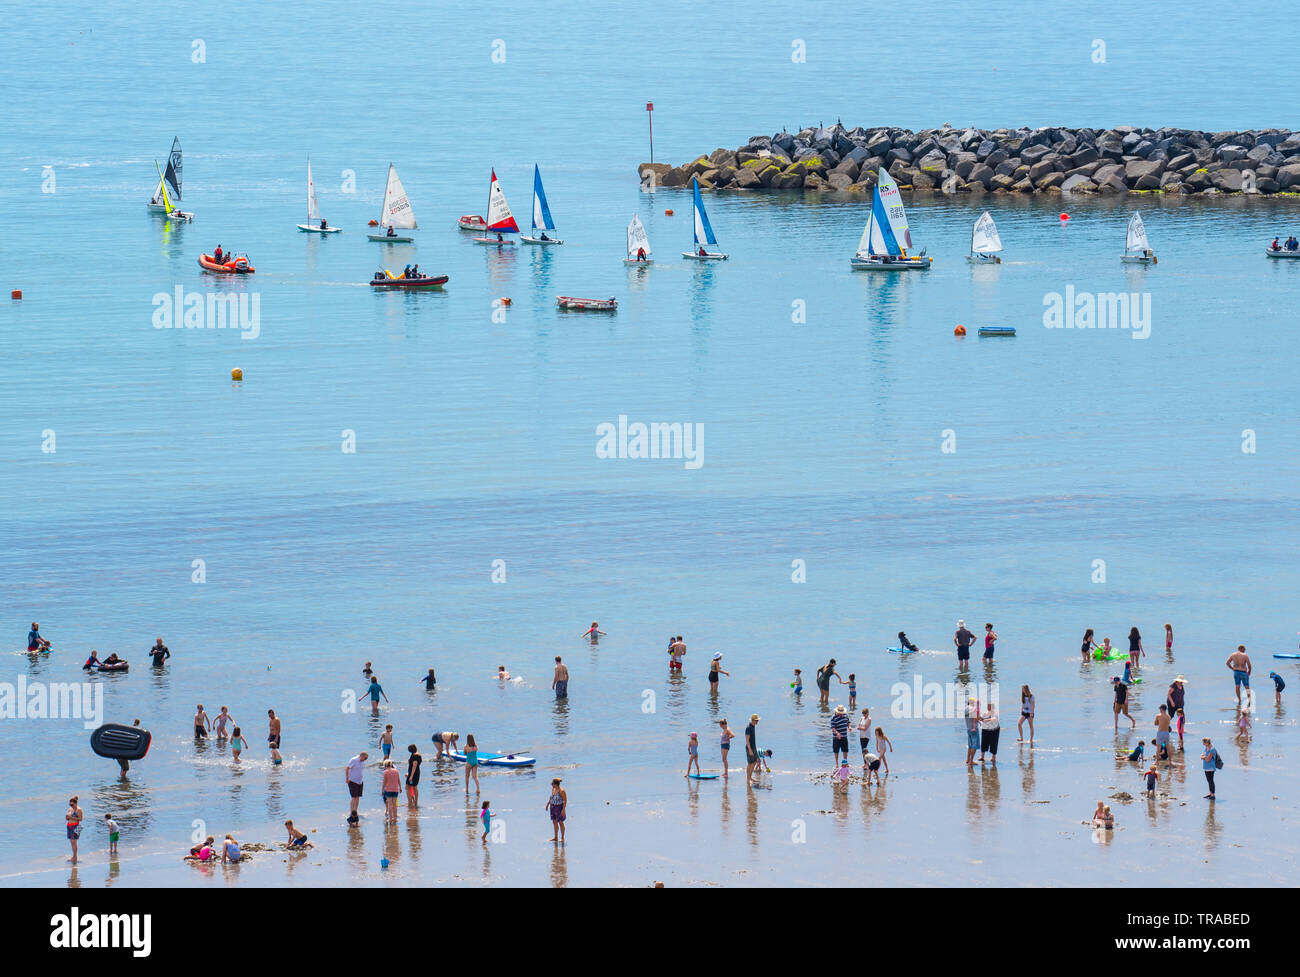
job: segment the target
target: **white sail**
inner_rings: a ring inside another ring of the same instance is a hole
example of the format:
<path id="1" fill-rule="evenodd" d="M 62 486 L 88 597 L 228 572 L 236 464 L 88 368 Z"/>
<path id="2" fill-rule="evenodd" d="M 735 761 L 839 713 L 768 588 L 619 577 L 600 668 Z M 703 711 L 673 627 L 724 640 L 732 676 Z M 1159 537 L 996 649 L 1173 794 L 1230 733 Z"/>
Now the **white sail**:
<path id="1" fill-rule="evenodd" d="M 1128 224 L 1126 239 L 1126 253 L 1138 253 L 1150 249 L 1150 246 L 1142 219 L 1138 213 L 1133 213 Z"/>
<path id="2" fill-rule="evenodd" d="M 876 199 L 873 203 L 873 207 L 859 242 L 856 257 L 864 258 L 874 255 L 889 255 L 890 250 L 885 240 L 880 223 L 876 219 L 876 210 L 880 200 Z"/>
<path id="3" fill-rule="evenodd" d="M 499 233 L 517 233 L 519 230 L 493 168 L 490 185 L 488 211 L 486 222 L 488 231 Z"/>
<path id="4" fill-rule="evenodd" d="M 381 226 L 389 226 L 399 229 L 419 229 L 405 191 L 393 165 L 390 163 L 383 208 L 379 222 Z"/>
<path id="5" fill-rule="evenodd" d="M 627 227 L 627 257 L 634 259 L 638 257 L 638 251 L 643 248 L 647 258 L 652 252 L 644 226 L 639 220 L 639 216 L 635 215 Z"/>
<path id="6" fill-rule="evenodd" d="M 312 174 L 310 160 L 308 160 L 307 167 L 308 216 L 308 223 L 314 223 L 320 221 L 320 214 Z"/>
<path id="7" fill-rule="evenodd" d="M 972 233 L 971 252 L 975 254 L 994 254 L 1002 250 L 1003 246 L 994 221 L 989 212 L 985 210 L 974 224 Z"/>

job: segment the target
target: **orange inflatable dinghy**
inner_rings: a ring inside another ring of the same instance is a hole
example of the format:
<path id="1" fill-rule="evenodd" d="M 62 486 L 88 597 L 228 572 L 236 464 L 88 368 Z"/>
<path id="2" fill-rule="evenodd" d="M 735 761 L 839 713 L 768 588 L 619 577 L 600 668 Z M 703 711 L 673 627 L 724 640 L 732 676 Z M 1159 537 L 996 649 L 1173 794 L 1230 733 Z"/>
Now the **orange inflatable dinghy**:
<path id="1" fill-rule="evenodd" d="M 198 262 L 204 270 L 217 273 L 240 274 L 253 274 L 255 270 L 246 256 L 238 256 L 231 258 L 223 263 L 216 262 L 210 254 L 203 254 L 198 258 Z"/>

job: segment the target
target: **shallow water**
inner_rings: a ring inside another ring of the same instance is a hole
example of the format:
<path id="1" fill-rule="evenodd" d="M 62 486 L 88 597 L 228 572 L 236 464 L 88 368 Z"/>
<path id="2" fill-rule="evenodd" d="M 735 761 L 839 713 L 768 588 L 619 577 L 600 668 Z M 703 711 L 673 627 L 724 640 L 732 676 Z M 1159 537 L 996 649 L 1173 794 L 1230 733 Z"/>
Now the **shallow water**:
<path id="1" fill-rule="evenodd" d="M 156 31 L 108 13 L 19 17 L 0 43 L 0 77 L 42 97 L 13 103 L 0 177 L 0 258 L 25 300 L 0 309 L 0 360 L 17 395 L 0 404 L 0 597 L 15 650 L 35 618 L 57 650 L 37 663 L 14 651 L 2 680 L 76 681 L 91 646 L 132 660 L 130 674 L 102 677 L 109 720 L 141 719 L 156 741 L 125 783 L 88 749 L 80 721 L 5 721 L 0 751 L 10 778 L 0 870 L 5 885 L 384 883 L 644 884 L 654 878 L 705 883 L 1088 884 L 1153 881 L 1275 883 L 1295 855 L 1295 718 L 1264 687 L 1272 666 L 1300 688 L 1296 664 L 1269 657 L 1294 647 L 1296 457 L 1291 329 L 1300 268 L 1263 259 L 1266 241 L 1296 230 L 1295 201 L 910 200 L 913 236 L 937 261 L 925 276 L 883 278 L 849 270 L 866 203 L 850 196 L 717 195 L 707 203 L 728 263 L 687 268 L 689 197 L 637 191 L 647 97 L 656 100 L 656 158 L 675 161 L 788 124 L 1152 124 L 1217 128 L 1287 124 L 1263 87 L 1234 83 L 1221 101 L 1203 96 L 1239 69 L 1216 55 L 1225 39 L 1116 27 L 1104 67 L 1087 59 L 1094 28 L 1008 30 L 1005 4 L 897 26 L 905 45 L 926 46 L 944 98 L 924 79 L 869 111 L 844 83 L 860 74 L 867 26 L 774 18 L 742 35 L 706 17 L 690 31 L 592 23 L 564 4 L 545 19 L 507 4 L 509 31 L 448 10 L 436 38 L 394 36 L 388 59 L 413 66 L 398 89 L 359 52 L 353 8 L 317 4 L 312 48 L 335 62 L 326 76 L 282 56 L 302 23 L 276 10 L 174 30 L 156 58 Z M 955 681 L 950 635 L 958 619 L 995 622 L 1005 724 L 999 769 L 967 773 L 957 721 L 891 718 L 892 683 Z M 1172 801 L 1115 803 L 1120 830 L 1099 845 L 1084 821 L 1099 798 L 1141 786 L 1136 771 L 1109 754 L 1146 734 L 1170 678 L 1188 676 L 1189 745 L 1211 734 L 1225 754 L 1218 807 L 1206 812 L 1198 763 L 1176 766 Z M 896 745 L 885 787 L 832 792 L 826 714 L 787 683 L 834 656 Z M 361 833 L 343 830 L 342 764 L 390 723 L 428 757 L 420 816 L 386 836 L 372 779 Z M 503 253 L 474 247 L 452 221 L 484 207 L 489 166 L 525 216 L 533 161 L 540 161 L 564 249 Z M 386 260 L 452 276 L 445 294 L 376 295 L 363 285 L 387 249 L 364 239 L 392 158 L 421 220 L 416 244 Z M 484 749 L 528 749 L 540 758 L 535 772 L 484 772 L 483 792 L 506 825 L 506 841 L 484 851 L 456 769 L 431 762 L 431 731 L 475 732 Z M 1154 658 L 1134 696 L 1139 732 L 1112 734 L 1108 667 L 1076 660 L 1084 626 L 1121 643 L 1133 623 L 1156 654 L 1166 620 L 1176 628 L 1175 659 Z M 774 758 L 768 789 L 683 780 L 686 733 L 700 731 L 705 769 L 719 766 L 715 720 L 726 716 L 739 736 L 751 711 Z M 1151 333 L 1045 330 L 1044 295 L 1074 289 L 1151 294 Z M 178 287 L 259 296 L 261 335 L 153 328 L 154 297 Z M 311 829 L 318 848 L 284 874 L 281 854 L 213 874 L 177 862 L 195 831 L 277 842 L 286 816 Z M 704 425 L 703 462 L 598 459 L 596 426 L 619 419 Z M 1223 658 L 1240 641 L 1254 654 L 1261 693 L 1253 745 L 1230 746 L 1233 696 Z M 174 133 L 185 147 L 188 226 L 164 229 L 143 208 Z M 92 823 L 112 809 L 123 827 L 121 870 L 107 868 L 99 826 L 86 828 L 82 869 L 69 874 L 59 815 L 76 792 Z M 225 747 L 193 745 L 189 716 L 227 704 L 255 746 L 236 769 Z M 973 219 L 988 206 L 1008 247 L 1001 267 L 972 269 L 962 260 Z M 250 253 L 258 273 L 233 283 L 202 276 L 194 257 L 218 243 Z M 309 151 L 326 217 L 347 230 L 325 241 L 297 233 Z M 572 802 L 568 854 L 554 856 L 544 807 L 550 776 L 564 776 Z M 370 658 L 392 701 L 377 720 L 342 708 Z M 1121 269 L 1124 224 L 1140 207 L 1160 265 Z M 618 262 L 631 213 L 645 221 L 659 265 L 630 273 Z M 1017 748 L 1012 720 L 1021 682 L 1039 699 L 1036 750 Z M 615 317 L 558 314 L 560 293 L 619 297 Z M 273 772 L 262 752 L 267 707 L 284 717 L 285 766 Z M 422 109 L 381 138 L 374 109 L 410 95 Z M 573 671 L 569 704 L 557 707 L 547 687 L 556 653 Z M 1258 63 L 1284 63 L 1283 35 L 1250 33 Z M 161 633 L 176 655 L 162 675 L 146 667 L 143 649 Z M 686 678 L 666 676 L 668 633 L 687 638 Z M 714 703 L 703 677 L 714 650 L 731 673 Z M 889 656 L 900 627 L 933 655 Z M 723 91 L 699 98 L 701 50 Z M 1015 340 L 977 339 L 982 324 L 1016 325 Z M 577 637 L 594 617 L 610 635 L 593 648 Z M 789 64 L 791 36 L 808 41 L 809 65 Z M 487 59 L 498 32 L 509 44 L 506 65 Z M 502 688 L 492 677 L 501 662 L 524 681 Z M 243 101 L 209 97 L 254 78 Z M 206 39 L 207 64 L 189 62 L 191 38 Z M 57 192 L 41 194 L 42 166 L 53 163 Z M 431 665 L 441 681 L 431 697 L 418 682 Z M 100 259 L 71 265 L 67 242 Z"/>

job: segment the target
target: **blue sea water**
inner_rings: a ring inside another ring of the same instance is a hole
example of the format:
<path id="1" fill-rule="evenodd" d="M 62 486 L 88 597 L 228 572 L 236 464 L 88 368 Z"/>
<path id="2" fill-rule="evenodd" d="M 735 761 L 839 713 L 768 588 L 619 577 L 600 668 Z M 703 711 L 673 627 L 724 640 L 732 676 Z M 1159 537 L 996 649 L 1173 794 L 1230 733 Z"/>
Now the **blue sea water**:
<path id="1" fill-rule="evenodd" d="M 7 884 L 188 884 L 176 859 L 198 829 L 277 841 L 285 816 L 318 828 L 316 857 L 290 870 L 291 884 L 374 882 L 381 851 L 401 881 L 636 885 L 648 880 L 832 884 L 845 851 L 894 884 L 1135 880 L 1202 846 L 1193 880 L 1279 881 L 1269 858 L 1296 851 L 1278 812 L 1295 806 L 1295 719 L 1261 687 L 1255 745 L 1233 751 L 1225 813 L 1204 815 L 1191 753 L 1172 800 L 1120 814 L 1144 861 L 1092 846 L 1078 820 L 1137 777 L 1105 754 L 1141 736 L 1175 673 L 1189 677 L 1189 744 L 1232 732 L 1227 651 L 1245 642 L 1262 678 L 1297 632 L 1293 324 L 1300 268 L 1265 260 L 1262 246 L 1300 221 L 1294 200 L 908 199 L 913 236 L 936 260 L 925 276 L 884 278 L 849 270 L 867 203 L 854 195 L 709 195 L 709 214 L 729 262 L 694 268 L 687 194 L 639 191 L 635 166 L 649 157 L 644 102 L 655 101 L 655 159 L 672 163 L 773 130 L 841 119 L 848 125 L 1178 125 L 1209 129 L 1298 125 L 1260 76 L 1289 62 L 1289 37 L 1237 19 L 1155 25 L 1115 3 L 1056 13 L 1015 4 L 937 5 L 922 19 L 874 20 L 835 4 L 807 4 L 743 23 L 676 2 L 626 16 L 581 3 L 441 9 L 431 31 L 409 6 L 324 3 L 188 12 L 161 25 L 128 5 L 14 11 L 0 45 L 8 138 L 0 149 L 0 267 L 24 300 L 0 307 L 0 360 L 9 392 L 0 406 L 0 599 L 14 651 L 2 680 L 74 681 L 90 647 L 132 659 L 130 674 L 102 677 L 109 720 L 141 719 L 157 738 L 127 782 L 89 752 L 79 721 L 4 720 L 0 751 L 10 778 L 0 870 Z M 448 728 L 540 757 L 537 772 L 483 778 L 516 843 L 483 854 L 454 769 L 428 765 L 422 814 L 385 836 L 373 809 L 360 836 L 342 832 L 341 765 L 390 721 L 403 748 Z M 999 629 L 997 679 L 1009 717 L 1021 682 L 1039 695 L 1039 751 L 1013 750 L 1007 724 L 1001 772 L 967 775 L 956 723 L 889 718 L 894 681 L 956 681 L 950 636 L 958 617 Z M 787 686 L 833 655 L 858 675 L 860 703 L 886 719 L 899 752 L 886 788 L 831 795 L 826 715 Z M 1153 653 L 1169 620 L 1178 640 L 1135 692 L 1139 731 L 1111 740 L 1108 669 L 1076 662 L 1083 627 L 1121 639 L 1137 623 Z M 526 220 L 533 163 L 540 164 L 563 249 L 481 249 L 453 227 L 456 216 L 484 211 L 490 169 Z M 752 711 L 775 755 L 772 791 L 748 796 L 740 783 L 681 787 L 686 732 L 701 731 L 707 767 L 717 767 L 716 719 L 740 732 Z M 628 420 L 703 425 L 703 464 L 597 457 L 597 426 Z M 1150 332 L 1044 329 L 1044 298 L 1067 290 L 1150 295 Z M 176 291 L 257 296 L 260 332 L 155 329 L 156 297 Z M 118 811 L 125 859 L 110 869 L 89 830 L 80 875 L 63 867 L 62 802 L 78 791 L 91 820 Z M 410 248 L 368 243 L 389 161 L 396 163 L 421 225 Z M 185 204 L 196 222 L 169 228 L 144 210 L 174 135 L 185 147 Z M 194 703 L 229 706 L 257 747 L 237 770 L 225 749 L 190 741 Z M 450 275 L 445 293 L 375 295 L 364 283 L 380 263 Z M 571 851 L 552 860 L 543 805 L 551 775 L 564 776 L 573 799 Z M 987 206 L 1007 247 L 1001 267 L 972 269 L 963 260 L 973 219 Z M 233 282 L 203 275 L 195 257 L 218 244 L 248 252 L 258 272 Z M 324 215 L 346 231 L 324 240 L 298 233 L 310 154 Z M 344 708 L 371 659 L 392 701 L 377 721 Z M 1121 268 L 1124 224 L 1140 208 L 1160 265 Z M 658 264 L 630 272 L 619 262 L 631 214 L 645 222 Z M 285 768 L 272 772 L 260 750 L 267 707 L 285 717 Z M 556 294 L 619 298 L 616 317 L 558 313 Z M 35 618 L 57 651 L 34 664 L 17 651 Z M 573 671 L 571 701 L 557 707 L 547 688 L 555 654 Z M 668 634 L 687 636 L 686 678 L 665 676 Z M 883 652 L 901 627 L 932 654 L 902 661 Z M 713 702 L 702 678 L 714 650 L 732 673 Z M 254 884 L 284 884 L 278 856 L 245 866 Z M 156 634 L 177 654 L 163 674 L 142 666 Z M 984 324 L 1017 326 L 1015 340 L 977 339 Z M 594 617 L 610 635 L 594 648 L 577 638 Z M 501 688 L 491 677 L 502 662 L 524 680 Z M 431 665 L 441 680 L 434 697 L 417 680 Z M 806 821 L 807 845 L 792 846 L 792 822 Z"/>

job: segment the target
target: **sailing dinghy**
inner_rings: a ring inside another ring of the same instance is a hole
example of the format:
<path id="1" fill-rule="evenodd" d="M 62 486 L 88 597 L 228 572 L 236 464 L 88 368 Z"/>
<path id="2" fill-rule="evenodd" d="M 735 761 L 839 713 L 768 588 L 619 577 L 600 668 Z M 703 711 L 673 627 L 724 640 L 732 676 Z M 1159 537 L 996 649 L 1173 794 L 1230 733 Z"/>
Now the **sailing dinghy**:
<path id="1" fill-rule="evenodd" d="M 398 231 L 418 229 L 407 195 L 394 167 L 390 162 L 383 206 L 379 220 L 379 226 L 386 229 L 384 233 L 367 235 L 369 240 L 387 243 L 412 243 L 413 236 L 398 233 Z"/>
<path id="2" fill-rule="evenodd" d="M 191 222 L 195 216 L 191 213 L 180 211 L 172 205 L 169 197 L 165 179 L 160 171 L 160 192 L 166 219 L 181 222 Z"/>
<path id="3" fill-rule="evenodd" d="M 996 226 L 989 212 L 985 210 L 972 227 L 971 252 L 967 257 L 967 261 L 976 264 L 997 264 L 1001 261 L 997 255 L 1003 248 Z"/>
<path id="4" fill-rule="evenodd" d="M 183 159 L 178 137 L 174 137 L 173 145 L 170 153 L 168 166 L 165 172 L 160 175 L 158 186 L 147 207 L 149 213 L 162 215 L 168 213 L 164 198 L 164 190 L 167 192 L 174 206 L 178 206 L 182 199 L 181 190 Z"/>
<path id="5" fill-rule="evenodd" d="M 1130 218 L 1127 226 L 1125 251 L 1121 258 L 1122 263 L 1147 265 L 1159 263 L 1150 246 L 1140 214 L 1134 212 Z"/>
<path id="6" fill-rule="evenodd" d="M 724 260 L 728 258 L 728 254 L 708 250 L 710 246 L 717 247 L 717 241 L 703 205 L 698 179 L 692 176 L 694 217 L 693 224 L 695 249 L 691 252 L 682 252 L 684 258 L 701 261 Z"/>
<path id="7" fill-rule="evenodd" d="M 539 169 L 535 163 L 532 211 L 532 235 L 521 234 L 520 240 L 526 244 L 547 246 L 564 244 L 562 240 L 550 236 L 547 232 L 554 233 L 555 229 L 540 176 Z"/>
<path id="8" fill-rule="evenodd" d="M 472 240 L 477 244 L 488 246 L 511 246 L 515 243 L 512 239 L 504 238 L 503 234 L 518 233 L 519 229 L 493 169 L 490 183 L 488 212 L 486 220 L 486 230 L 490 233 L 495 233 L 497 237 L 476 237 Z"/>
<path id="9" fill-rule="evenodd" d="M 639 219 L 639 215 L 634 215 L 627 228 L 627 253 L 623 264 L 630 266 L 645 266 L 653 264 L 652 252 L 645 229 Z"/>
<path id="10" fill-rule="evenodd" d="M 307 223 L 296 225 L 301 231 L 320 234 L 337 233 L 343 229 L 336 227 L 331 227 L 320 215 L 319 208 L 312 175 L 310 160 L 308 158 L 307 169 L 307 182 L 308 204 Z"/>
<path id="11" fill-rule="evenodd" d="M 877 181 L 873 193 L 872 207 L 855 255 L 851 260 L 851 268 L 858 269 L 897 271 L 910 270 L 929 270 L 933 259 L 925 257 L 924 250 L 918 255 L 907 254 L 912 246 L 910 230 L 897 184 L 887 171 L 882 168 L 877 171 Z"/>

